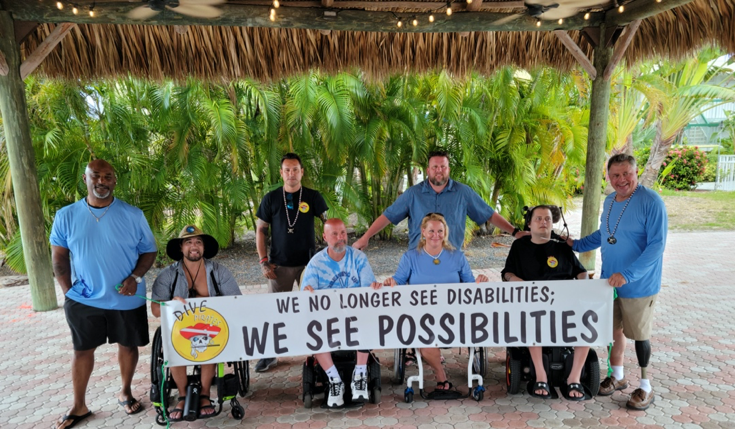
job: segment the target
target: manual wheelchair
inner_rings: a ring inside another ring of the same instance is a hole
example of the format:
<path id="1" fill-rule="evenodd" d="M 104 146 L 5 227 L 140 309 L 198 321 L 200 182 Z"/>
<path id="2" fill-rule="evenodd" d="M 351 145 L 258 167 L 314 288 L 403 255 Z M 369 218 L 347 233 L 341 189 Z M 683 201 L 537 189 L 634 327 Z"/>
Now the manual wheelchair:
<path id="1" fill-rule="evenodd" d="M 527 347 L 507 347 L 506 352 L 506 386 L 509 394 L 515 394 L 519 392 L 522 381 L 535 381 L 535 370 Z M 543 347 L 542 355 L 549 386 L 554 387 L 560 387 L 566 384 L 566 380 L 571 370 L 574 356 L 573 347 Z M 594 349 L 590 349 L 581 372 L 580 383 L 588 389 L 592 397 L 596 396 L 599 390 L 600 380 L 600 368 L 597 354 Z"/>
<path id="2" fill-rule="evenodd" d="M 302 398 L 305 408 L 312 408 L 314 396 L 324 393 L 326 397 L 328 378 L 323 368 L 319 365 L 314 356 L 309 356 L 303 364 L 302 373 L 302 379 L 303 393 Z M 333 362 L 345 384 L 344 400 L 347 408 L 351 405 L 351 399 L 352 395 L 350 383 L 356 362 L 357 351 L 335 351 L 331 353 Z M 381 371 L 379 359 L 371 352 L 368 357 L 367 366 L 369 402 L 375 404 L 380 403 L 382 390 L 381 385 Z"/>
<path id="3" fill-rule="evenodd" d="M 216 386 L 217 396 L 215 411 L 211 416 L 219 415 L 222 410 L 223 403 L 228 400 L 230 401 L 232 417 L 237 420 L 244 418 L 244 409 L 237 400 L 238 393 L 242 398 L 247 394 L 249 387 L 249 361 L 244 361 L 216 364 L 215 375 L 212 386 Z M 151 365 L 151 378 L 150 399 L 156 410 L 156 423 L 163 426 L 167 425 L 170 414 L 169 407 L 171 400 L 171 390 L 177 388 L 168 367 L 165 370 L 165 376 L 162 370 L 164 362 L 161 330 L 159 326 L 154 335 L 152 344 Z M 199 412 L 201 385 L 199 366 L 193 366 L 193 371 L 188 376 L 187 392 L 179 392 L 180 397 L 186 395 L 185 407 L 181 418 L 186 421 L 193 421 L 199 418 Z M 225 366 L 233 368 L 233 372 L 225 374 Z"/>
<path id="4" fill-rule="evenodd" d="M 407 349 L 396 349 L 394 352 L 394 373 L 393 384 L 399 385 L 406 381 L 407 385 L 404 394 L 404 400 L 407 404 L 413 402 L 414 396 L 413 383 L 418 383 L 420 396 L 424 399 L 433 399 L 424 393 L 423 384 L 423 371 L 421 355 L 419 349 L 414 350 L 416 362 L 419 372 L 417 376 L 411 376 L 406 379 L 406 369 L 408 358 L 408 354 Z M 460 399 L 466 397 L 471 397 L 477 401 L 481 401 L 484 397 L 485 388 L 483 386 L 483 379 L 486 375 L 487 371 L 487 350 L 483 347 L 468 347 L 469 354 L 467 374 L 468 386 L 468 396 L 457 395 L 455 398 L 441 398 L 444 399 Z M 474 382 L 477 382 L 477 386 L 474 386 Z"/>

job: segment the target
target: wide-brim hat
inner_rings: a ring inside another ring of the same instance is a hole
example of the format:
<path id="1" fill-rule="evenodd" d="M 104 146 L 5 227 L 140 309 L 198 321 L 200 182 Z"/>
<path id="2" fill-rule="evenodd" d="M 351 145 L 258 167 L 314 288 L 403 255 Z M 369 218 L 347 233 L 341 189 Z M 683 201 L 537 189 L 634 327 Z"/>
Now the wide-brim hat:
<path id="1" fill-rule="evenodd" d="M 183 258 L 183 254 L 181 250 L 181 244 L 184 239 L 200 236 L 204 244 L 204 248 L 203 257 L 206 259 L 211 259 L 218 253 L 219 247 L 217 240 L 211 236 L 203 233 L 203 231 L 194 225 L 187 225 L 182 229 L 177 238 L 174 238 L 168 241 L 166 251 L 169 257 L 174 260 L 179 261 Z"/>

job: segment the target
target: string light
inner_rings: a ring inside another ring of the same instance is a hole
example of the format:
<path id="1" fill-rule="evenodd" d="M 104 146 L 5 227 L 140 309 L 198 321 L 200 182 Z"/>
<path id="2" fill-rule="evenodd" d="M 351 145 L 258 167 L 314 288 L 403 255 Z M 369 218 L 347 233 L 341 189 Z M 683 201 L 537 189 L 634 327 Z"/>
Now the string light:
<path id="1" fill-rule="evenodd" d="M 73 14 L 76 15 L 78 14 L 78 9 L 75 5 L 72 9 Z"/>
<path id="2" fill-rule="evenodd" d="M 540 27 L 542 23 L 541 20 L 537 20 L 536 22 L 536 26 L 539 27 Z"/>
<path id="3" fill-rule="evenodd" d="M 94 10 L 90 10 L 89 12 L 89 16 L 91 17 L 95 17 L 95 13 Z"/>
<path id="4" fill-rule="evenodd" d="M 558 20 L 558 24 L 561 25 L 563 24 L 563 19 L 561 18 Z"/>
<path id="5" fill-rule="evenodd" d="M 661 3 L 663 1 L 661 0 L 656 0 L 657 3 Z"/>
<path id="6" fill-rule="evenodd" d="M 624 6 L 622 5 L 621 4 L 618 8 L 618 12 L 621 13 L 625 12 L 624 11 Z"/>
<path id="7" fill-rule="evenodd" d="M 451 3 L 449 2 L 447 2 L 447 7 L 446 12 L 447 16 L 451 16 L 453 12 L 451 7 Z"/>
<path id="8" fill-rule="evenodd" d="M 435 20 L 435 18 L 433 14 L 430 14 L 428 18 L 429 22 L 433 23 Z"/>
<path id="9" fill-rule="evenodd" d="M 271 8 L 269 17 L 270 21 L 275 21 L 276 17 L 276 10 L 273 8 Z"/>
<path id="10" fill-rule="evenodd" d="M 590 16 L 590 14 L 588 11 L 586 14 L 585 12 L 584 18 L 585 20 L 589 20 Z"/>
<path id="11" fill-rule="evenodd" d="M 416 17 L 415 16 L 412 20 L 412 24 L 415 28 L 418 24 L 418 21 Z"/>
<path id="12" fill-rule="evenodd" d="M 64 6 L 63 6 L 62 2 L 58 1 L 60 2 L 56 2 L 56 7 L 60 10 L 62 10 Z"/>
<path id="13" fill-rule="evenodd" d="M 397 23 L 397 27 L 400 28 L 403 26 L 403 23 L 401 19 L 399 19 Z"/>
<path id="14" fill-rule="evenodd" d="M 472 1 L 474 0 L 466 0 L 467 4 L 472 4 Z"/>
<path id="15" fill-rule="evenodd" d="M 279 0 L 274 0 L 273 2 L 273 6 L 274 8 L 278 8 L 280 7 L 280 3 Z"/>

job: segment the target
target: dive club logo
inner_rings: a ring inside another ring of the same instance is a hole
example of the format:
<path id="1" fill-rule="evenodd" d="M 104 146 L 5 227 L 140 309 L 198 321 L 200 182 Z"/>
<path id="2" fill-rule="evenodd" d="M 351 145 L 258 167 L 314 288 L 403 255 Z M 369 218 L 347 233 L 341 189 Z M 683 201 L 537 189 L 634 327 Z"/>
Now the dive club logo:
<path id="1" fill-rule="evenodd" d="M 309 210 L 309 206 L 306 202 L 302 202 L 299 206 L 299 211 L 303 213 L 307 213 Z"/>
<path id="2" fill-rule="evenodd" d="M 547 265 L 551 268 L 556 268 L 558 265 L 558 260 L 553 256 L 549 256 L 547 260 Z"/>
<path id="3" fill-rule="evenodd" d="M 189 301 L 185 306 L 183 311 L 174 311 L 175 321 L 172 329 L 171 338 L 172 344 L 177 353 L 183 358 L 193 362 L 206 362 L 218 356 L 226 347 L 229 337 L 229 331 L 227 323 L 223 316 L 216 311 L 206 306 L 206 300 L 202 300 L 198 305 Z"/>

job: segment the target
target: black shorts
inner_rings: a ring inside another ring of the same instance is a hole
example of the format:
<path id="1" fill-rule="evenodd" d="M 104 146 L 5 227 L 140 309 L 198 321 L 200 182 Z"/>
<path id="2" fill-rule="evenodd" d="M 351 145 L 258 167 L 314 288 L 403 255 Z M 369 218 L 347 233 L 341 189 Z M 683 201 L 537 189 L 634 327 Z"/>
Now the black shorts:
<path id="1" fill-rule="evenodd" d="M 116 343 L 128 347 L 140 347 L 149 344 L 148 322 L 145 304 L 133 310 L 115 310 L 103 309 L 86 305 L 66 297 L 64 305 L 66 319 L 71 331 L 74 350 L 79 351 L 94 349 L 107 342 L 111 344 Z"/>

